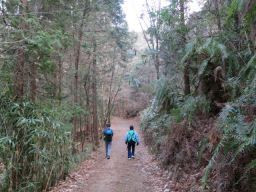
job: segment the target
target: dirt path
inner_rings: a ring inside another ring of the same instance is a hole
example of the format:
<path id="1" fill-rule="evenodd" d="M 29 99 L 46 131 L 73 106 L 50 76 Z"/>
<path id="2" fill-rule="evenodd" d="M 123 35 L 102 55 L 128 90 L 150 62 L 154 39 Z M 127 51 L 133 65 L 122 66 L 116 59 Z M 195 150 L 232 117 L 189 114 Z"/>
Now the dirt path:
<path id="1" fill-rule="evenodd" d="M 61 183 L 59 186 L 52 190 L 54 192 L 67 192 L 71 191 L 78 192 L 150 192 L 157 192 L 164 191 L 163 187 L 165 182 L 163 179 L 162 174 L 160 170 L 154 161 L 152 161 L 152 156 L 148 154 L 146 146 L 143 144 L 143 140 L 138 127 L 138 123 L 134 120 L 126 120 L 118 118 L 113 118 L 111 127 L 114 129 L 114 135 L 112 145 L 111 157 L 109 160 L 105 158 L 104 145 L 102 144 L 98 151 L 93 154 L 91 159 L 83 163 L 80 169 L 76 170 L 67 181 Z M 140 145 L 136 147 L 134 160 L 128 160 L 126 146 L 124 143 L 124 137 L 131 124 L 135 125 L 135 130 L 139 133 L 141 141 Z"/>

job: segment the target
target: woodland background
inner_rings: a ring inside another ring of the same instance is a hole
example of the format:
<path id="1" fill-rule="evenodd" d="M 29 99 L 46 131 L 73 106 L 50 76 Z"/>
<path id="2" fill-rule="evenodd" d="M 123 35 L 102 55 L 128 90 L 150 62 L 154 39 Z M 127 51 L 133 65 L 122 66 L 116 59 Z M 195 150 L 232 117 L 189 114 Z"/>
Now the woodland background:
<path id="1" fill-rule="evenodd" d="M 149 25 L 139 34 L 128 32 L 125 17 L 121 8 L 122 0 L 0 0 L 1 15 L 0 26 L 0 160 L 0 186 L 2 191 L 44 191 L 57 184 L 60 179 L 64 179 L 75 165 L 87 158 L 90 151 L 96 149 L 100 143 L 102 131 L 106 123 L 111 121 L 111 115 L 120 115 L 126 117 L 141 116 L 141 128 L 150 150 L 156 157 L 164 168 L 169 171 L 171 179 L 187 183 L 181 191 L 255 191 L 256 175 L 255 171 L 256 159 L 255 155 L 256 131 L 256 2 L 252 0 L 202 0 L 203 7 L 200 12 L 188 14 L 187 0 L 171 0 L 168 6 L 162 8 L 157 0 L 154 6 L 145 0 L 146 14 L 140 16 L 140 22 Z"/>

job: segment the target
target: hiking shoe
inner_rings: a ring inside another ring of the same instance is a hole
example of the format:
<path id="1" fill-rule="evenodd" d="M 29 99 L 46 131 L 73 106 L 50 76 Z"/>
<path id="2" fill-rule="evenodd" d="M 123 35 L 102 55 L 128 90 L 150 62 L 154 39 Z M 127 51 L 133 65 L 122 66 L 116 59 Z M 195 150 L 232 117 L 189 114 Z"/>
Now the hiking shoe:
<path id="1" fill-rule="evenodd" d="M 107 159 L 110 159 L 110 156 L 107 156 Z"/>
<path id="2" fill-rule="evenodd" d="M 132 159 L 135 159 L 135 156 L 131 156 Z"/>

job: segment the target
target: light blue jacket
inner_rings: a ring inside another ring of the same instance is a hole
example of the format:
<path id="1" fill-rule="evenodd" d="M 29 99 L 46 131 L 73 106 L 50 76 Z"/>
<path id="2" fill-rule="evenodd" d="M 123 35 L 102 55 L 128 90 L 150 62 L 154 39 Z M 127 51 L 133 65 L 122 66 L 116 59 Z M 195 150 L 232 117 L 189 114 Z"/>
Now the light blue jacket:
<path id="1" fill-rule="evenodd" d="M 136 143 L 140 144 L 139 143 L 139 137 L 136 131 L 134 131 L 136 140 Z M 129 142 L 128 141 L 128 137 L 129 131 L 128 131 L 125 137 L 125 143 Z"/>

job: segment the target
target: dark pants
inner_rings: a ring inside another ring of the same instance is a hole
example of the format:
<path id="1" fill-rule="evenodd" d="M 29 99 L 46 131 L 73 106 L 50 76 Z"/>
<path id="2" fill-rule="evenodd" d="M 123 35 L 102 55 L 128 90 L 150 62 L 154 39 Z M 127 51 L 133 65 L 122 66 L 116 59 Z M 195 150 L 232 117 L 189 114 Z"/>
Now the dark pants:
<path id="1" fill-rule="evenodd" d="M 128 158 L 131 158 L 131 156 L 134 156 L 135 152 L 135 143 L 128 143 L 128 147 L 127 145 L 128 151 Z"/>

